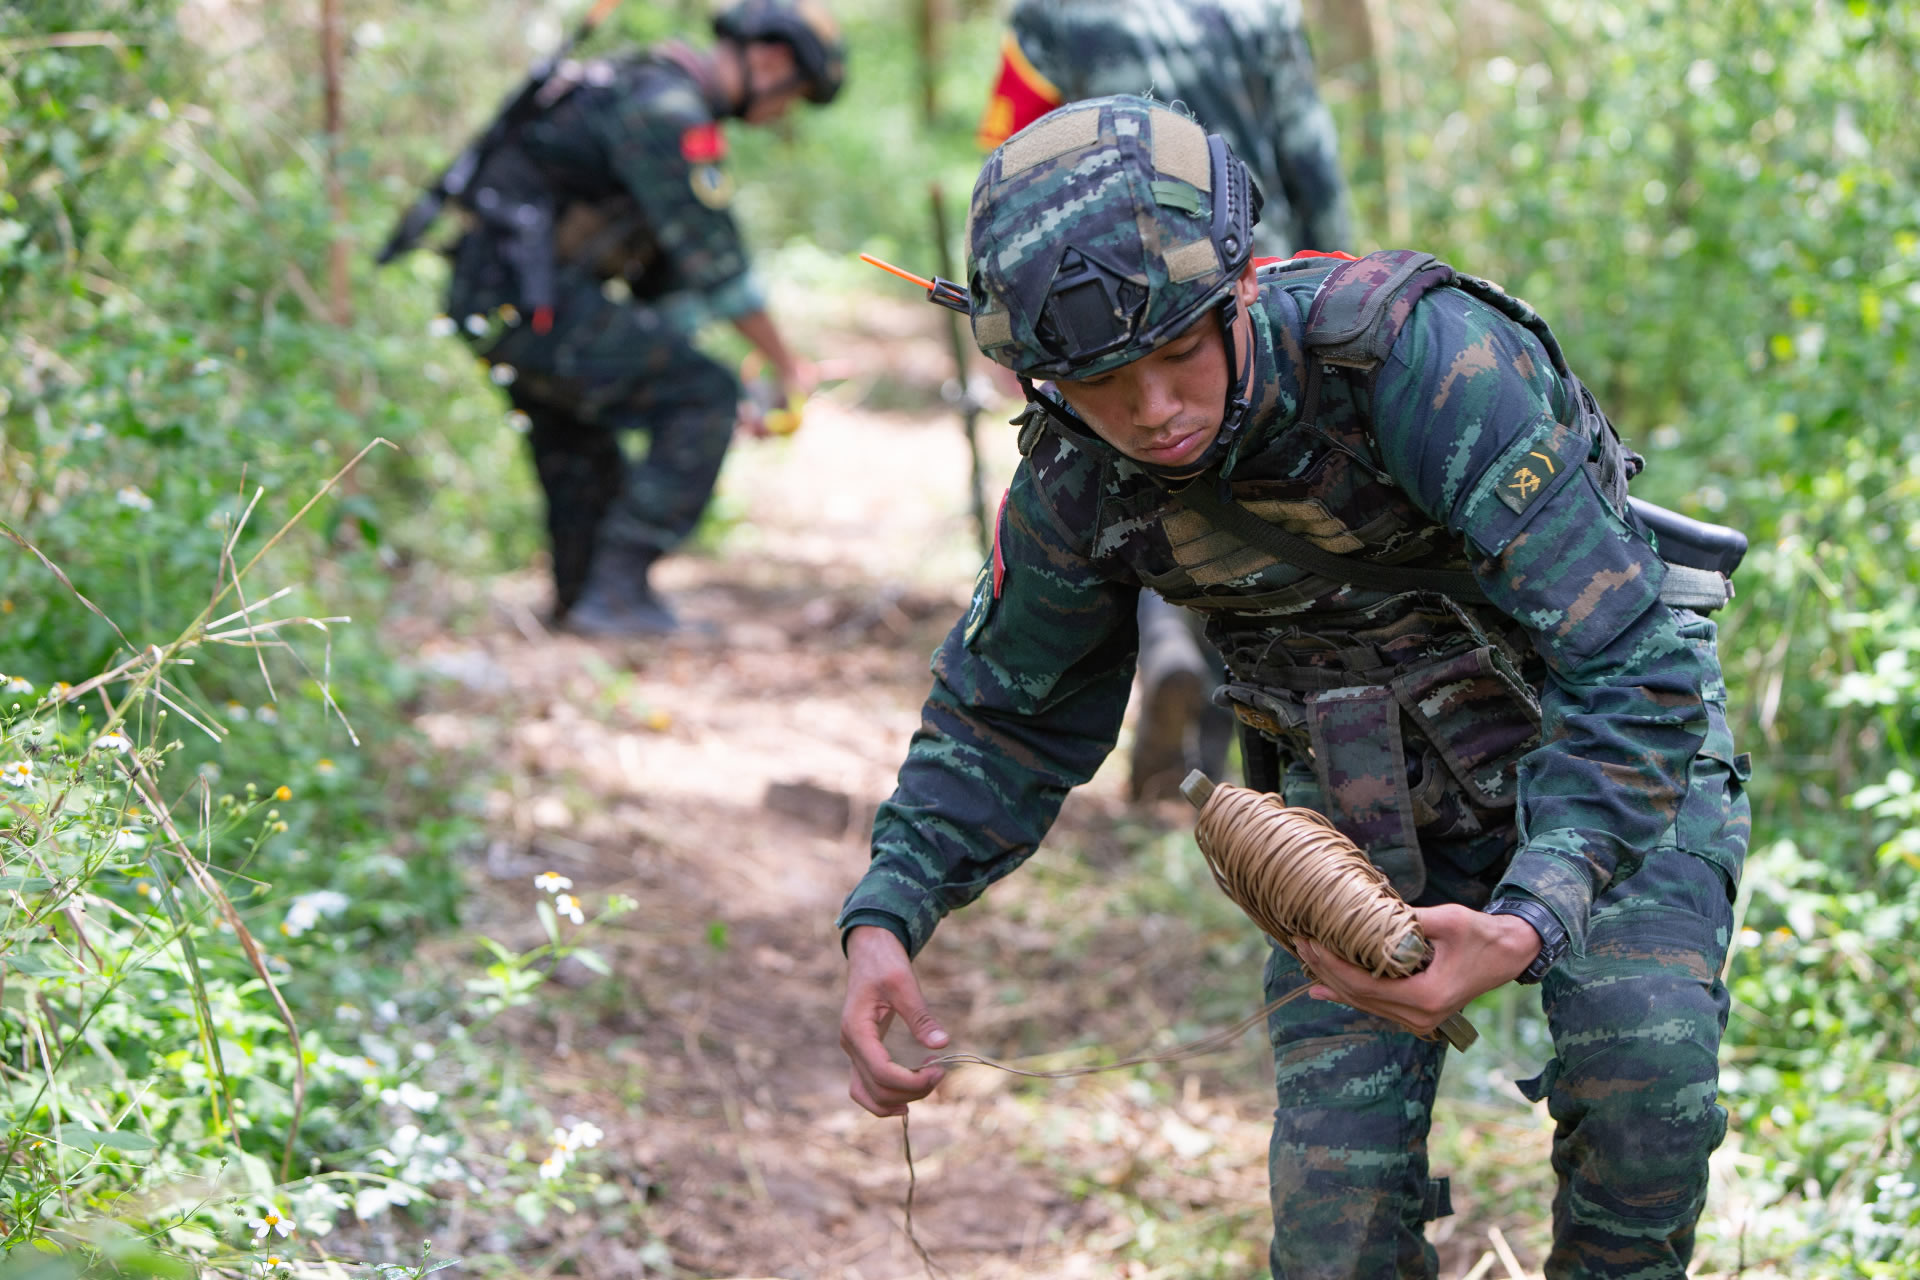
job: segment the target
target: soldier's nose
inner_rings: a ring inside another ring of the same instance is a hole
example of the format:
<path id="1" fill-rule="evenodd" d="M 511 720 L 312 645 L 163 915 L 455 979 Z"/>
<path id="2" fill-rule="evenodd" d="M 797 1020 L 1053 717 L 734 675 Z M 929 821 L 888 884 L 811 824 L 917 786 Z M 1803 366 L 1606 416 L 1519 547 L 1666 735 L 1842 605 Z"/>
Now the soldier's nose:
<path id="1" fill-rule="evenodd" d="M 1132 420 L 1137 429 L 1149 433 L 1157 432 L 1170 425 L 1181 416 L 1182 407 L 1179 398 L 1174 394 L 1170 380 L 1143 378 L 1140 382 L 1132 408 Z"/>

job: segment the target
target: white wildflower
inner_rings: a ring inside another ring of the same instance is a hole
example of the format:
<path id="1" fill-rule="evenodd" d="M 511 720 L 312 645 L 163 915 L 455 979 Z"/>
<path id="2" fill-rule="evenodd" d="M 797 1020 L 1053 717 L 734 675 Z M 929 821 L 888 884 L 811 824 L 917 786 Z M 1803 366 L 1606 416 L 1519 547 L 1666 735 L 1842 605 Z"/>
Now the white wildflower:
<path id="1" fill-rule="evenodd" d="M 314 928 L 323 916 L 330 917 L 340 915 L 350 903 L 350 898 L 334 890 L 320 890 L 298 895 L 293 901 L 280 929 L 287 937 L 298 937 Z"/>
<path id="2" fill-rule="evenodd" d="M 221 367 L 221 361 L 214 357 L 203 357 L 192 366 L 193 375 L 201 376 L 218 371 Z"/>
<path id="3" fill-rule="evenodd" d="M 563 1149 L 556 1147 L 539 1166 L 539 1177 L 544 1180 L 558 1179 L 566 1169 L 568 1153 Z"/>
<path id="4" fill-rule="evenodd" d="M 5 679 L 4 692 L 8 694 L 31 694 L 36 690 L 32 682 L 18 676 L 1 677 Z"/>
<path id="5" fill-rule="evenodd" d="M 81 428 L 76 434 L 78 439 L 85 441 L 96 441 L 105 437 L 106 430 L 103 424 L 97 421 L 90 421 Z"/>
<path id="6" fill-rule="evenodd" d="M 13 787 L 24 787 L 32 782 L 32 766 L 29 761 L 21 760 L 0 768 L 0 780 Z"/>
<path id="7" fill-rule="evenodd" d="M 56 703 L 66 701 L 71 692 L 73 687 L 68 681 L 55 681 L 48 688 L 43 700 Z"/>
<path id="8" fill-rule="evenodd" d="M 273 1206 L 269 1205 L 262 1212 L 260 1216 L 249 1220 L 247 1226 L 254 1231 L 255 1242 L 263 1241 L 270 1233 L 276 1233 L 283 1238 L 290 1236 L 297 1228 L 297 1224 L 283 1215 Z"/>
<path id="9" fill-rule="evenodd" d="M 353 1204 L 355 1215 L 364 1222 L 382 1213 L 390 1206 L 404 1206 L 413 1202 L 412 1190 L 402 1183 L 396 1182 L 380 1186 L 365 1187 L 355 1193 Z"/>
<path id="10" fill-rule="evenodd" d="M 427 1112 L 436 1108 L 441 1096 L 436 1092 L 423 1089 L 409 1081 L 403 1081 L 397 1088 L 382 1090 L 381 1100 L 389 1105 L 398 1105 L 414 1112 Z"/>
<path id="11" fill-rule="evenodd" d="M 228 700 L 224 707 L 224 713 L 228 719 L 237 722 L 243 722 L 251 719 L 251 712 L 245 705 L 235 700 Z"/>
<path id="12" fill-rule="evenodd" d="M 113 846 L 115 850 L 135 850 L 145 847 L 148 839 L 144 833 L 135 828 L 122 827 L 115 834 Z"/>
<path id="13" fill-rule="evenodd" d="M 564 1144 L 570 1152 L 595 1147 L 605 1135 L 598 1126 L 589 1121 L 580 1121 L 564 1132 Z M 556 1145 L 561 1145 L 560 1141 L 556 1138 Z M 556 1130 L 557 1135 L 562 1131 Z"/>
<path id="14" fill-rule="evenodd" d="M 561 893 L 554 900 L 555 910 L 561 915 L 566 917 L 577 925 L 585 923 L 580 898 L 570 893 Z"/>
<path id="15" fill-rule="evenodd" d="M 567 877 L 550 871 L 542 873 L 533 878 L 536 887 L 551 894 L 557 894 L 573 887 L 573 882 Z"/>
<path id="16" fill-rule="evenodd" d="M 464 325 L 467 332 L 474 336 L 482 336 L 487 330 L 487 322 L 484 316 L 477 313 L 472 313 L 465 318 Z"/>
<path id="17" fill-rule="evenodd" d="M 507 413 L 505 421 L 509 429 L 518 434 L 526 434 L 530 431 L 532 423 L 530 416 L 520 410 L 516 409 Z"/>
<path id="18" fill-rule="evenodd" d="M 428 329 L 430 336 L 440 338 L 452 336 L 457 332 L 458 326 L 451 316 L 442 314 L 436 316 L 429 322 Z"/>
<path id="19" fill-rule="evenodd" d="M 509 386 L 516 380 L 517 371 L 512 365 L 504 363 L 495 363 L 490 367 L 489 376 L 494 385 L 505 387 Z"/>
<path id="20" fill-rule="evenodd" d="M 116 498 L 121 506 L 144 512 L 153 510 L 153 500 L 135 485 L 127 485 L 118 490 Z"/>
<path id="21" fill-rule="evenodd" d="M 122 731 L 115 730 L 98 736 L 91 745 L 91 749 L 103 749 L 121 752 L 131 750 L 133 743 Z"/>

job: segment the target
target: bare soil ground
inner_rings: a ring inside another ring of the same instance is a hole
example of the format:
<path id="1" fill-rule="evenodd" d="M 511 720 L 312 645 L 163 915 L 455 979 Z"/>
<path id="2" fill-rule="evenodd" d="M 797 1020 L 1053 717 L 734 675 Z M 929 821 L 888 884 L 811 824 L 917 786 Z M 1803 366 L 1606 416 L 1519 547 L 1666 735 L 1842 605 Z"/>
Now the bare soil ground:
<path id="1" fill-rule="evenodd" d="M 744 517 L 711 555 L 673 558 L 659 576 L 692 629 L 668 641 L 607 644 L 546 632 L 545 584 L 532 570 L 487 584 L 480 619 L 453 635 L 424 620 L 394 625 L 439 681 L 418 724 L 435 742 L 488 758 L 506 779 L 488 800 L 491 848 L 474 871 L 470 921 L 493 936 L 534 944 L 532 875 L 548 869 L 570 876 L 589 906 L 624 892 L 641 903 L 604 937 L 613 978 L 566 969 L 539 1012 L 511 1024 L 529 1090 L 607 1130 L 598 1165 L 623 1193 L 622 1213 L 586 1210 L 514 1252 L 527 1274 L 652 1275 L 664 1241 L 676 1276 L 892 1279 L 926 1274 L 902 1228 L 907 1176 L 899 1121 L 873 1119 L 850 1103 L 836 1037 L 842 965 L 832 916 L 867 861 L 866 830 L 918 722 L 929 652 L 962 609 L 978 561 L 964 500 L 964 445 L 950 414 L 876 412 L 871 385 L 815 402 L 797 438 L 742 445 L 725 478 L 725 505 Z M 1268 1064 L 1263 1038 L 1254 1032 L 1236 1050 L 1194 1063 L 1055 1082 L 1024 1082 L 984 1068 L 962 1068 L 913 1113 L 917 1235 L 950 1278 L 1265 1275 Z M 1258 1006 L 1259 939 L 1203 879 L 1180 805 L 1142 814 L 1124 804 L 1117 755 L 1100 777 L 1071 797 L 1056 834 L 1028 868 L 946 923 L 918 966 L 930 1000 L 961 1048 L 1001 1058 L 1050 1052 L 1046 1065 L 1075 1064 L 1173 1044 L 1228 1025 Z M 1488 1250 L 1487 1227 L 1502 1223 L 1531 1268 L 1541 1256 L 1546 1137 L 1541 1115 L 1517 1105 L 1450 1105 L 1435 1152 L 1474 1163 L 1475 1177 L 1454 1183 L 1459 1216 L 1435 1225 L 1446 1276 L 1467 1274 Z M 882 322 L 864 340 L 909 381 L 938 379 L 939 349 L 917 323 L 900 339 Z M 987 416 L 995 495 L 1014 461 L 1008 431 Z M 487 1248 L 485 1224 L 466 1223 L 470 1244 Z"/>

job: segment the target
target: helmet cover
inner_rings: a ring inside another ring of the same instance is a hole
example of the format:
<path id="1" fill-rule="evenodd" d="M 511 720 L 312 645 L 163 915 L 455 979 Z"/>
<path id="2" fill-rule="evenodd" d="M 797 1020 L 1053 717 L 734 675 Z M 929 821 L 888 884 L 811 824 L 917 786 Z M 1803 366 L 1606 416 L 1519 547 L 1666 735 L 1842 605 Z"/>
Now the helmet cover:
<path id="1" fill-rule="evenodd" d="M 1130 363 L 1176 337 L 1227 294 L 1249 260 L 1261 198 L 1257 186 L 1225 141 L 1186 116 L 1142 97 L 1121 95 L 1083 100 L 1055 110 L 1008 139 L 989 157 L 974 188 L 968 220 L 969 289 L 975 340 L 988 357 L 1026 377 L 1087 378 Z"/>

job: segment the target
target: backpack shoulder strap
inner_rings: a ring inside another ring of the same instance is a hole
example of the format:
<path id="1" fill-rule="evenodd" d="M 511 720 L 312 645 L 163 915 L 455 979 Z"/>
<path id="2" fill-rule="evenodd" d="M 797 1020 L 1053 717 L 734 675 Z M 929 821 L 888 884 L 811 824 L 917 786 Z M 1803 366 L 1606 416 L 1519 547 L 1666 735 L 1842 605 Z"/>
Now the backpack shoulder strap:
<path id="1" fill-rule="evenodd" d="M 1337 265 L 1320 283 L 1307 312 L 1305 342 L 1320 362 L 1370 370 L 1384 361 L 1414 305 L 1425 293 L 1456 281 L 1456 272 L 1431 254 L 1410 250 L 1386 250 Z"/>

